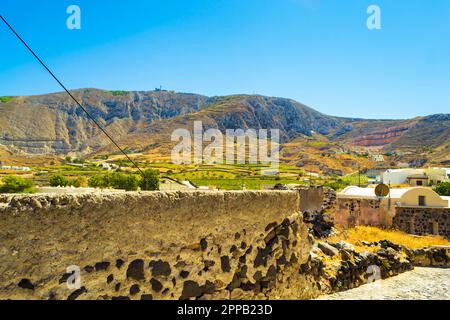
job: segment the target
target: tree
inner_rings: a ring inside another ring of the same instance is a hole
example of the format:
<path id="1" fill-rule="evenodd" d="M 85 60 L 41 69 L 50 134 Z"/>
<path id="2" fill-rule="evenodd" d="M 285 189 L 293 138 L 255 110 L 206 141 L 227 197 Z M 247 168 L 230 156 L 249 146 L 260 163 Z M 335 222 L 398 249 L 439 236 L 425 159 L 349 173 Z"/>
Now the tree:
<path id="1" fill-rule="evenodd" d="M 34 184 L 32 181 L 20 177 L 12 176 L 6 176 L 2 181 L 2 185 L 0 185 L 0 193 L 35 193 Z"/>
<path id="2" fill-rule="evenodd" d="M 151 191 L 155 190 L 159 190 L 160 181 L 159 180 L 159 171 L 155 170 L 148 170 L 144 171 L 144 177 L 140 180 L 139 185 L 141 189 L 142 190 Z"/>
<path id="3" fill-rule="evenodd" d="M 89 178 L 88 182 L 88 186 L 94 188 L 107 188 L 108 186 L 108 182 L 105 178 L 104 176 L 97 175 Z"/>
<path id="4" fill-rule="evenodd" d="M 76 188 L 85 187 L 87 186 L 88 182 L 86 178 L 81 176 L 82 177 L 78 177 L 70 181 L 69 180 L 69 185 L 70 185 Z"/>
<path id="5" fill-rule="evenodd" d="M 69 185 L 69 180 L 63 176 L 59 174 L 52 176 L 49 180 L 50 186 L 55 187 L 65 187 Z"/>
<path id="6" fill-rule="evenodd" d="M 119 189 L 129 191 L 136 191 L 138 188 L 139 182 L 135 175 L 119 173 L 115 172 L 117 173 L 108 174 L 101 176 L 94 176 L 89 179 L 88 183 L 90 187 L 99 188 L 106 188 L 110 187 L 115 189 Z"/>
<path id="7" fill-rule="evenodd" d="M 443 196 L 450 196 L 450 182 L 441 182 L 436 186 L 434 190 L 440 195 Z"/>
<path id="8" fill-rule="evenodd" d="M 138 185 L 139 183 L 137 178 L 133 175 L 124 174 L 120 173 L 114 173 L 109 175 L 108 179 L 109 183 L 108 184 L 115 189 L 119 189 L 129 191 L 135 191 L 138 189 Z"/>
<path id="9" fill-rule="evenodd" d="M 85 160 L 81 158 L 76 158 L 72 160 L 73 163 L 80 164 L 84 164 L 85 162 Z"/>

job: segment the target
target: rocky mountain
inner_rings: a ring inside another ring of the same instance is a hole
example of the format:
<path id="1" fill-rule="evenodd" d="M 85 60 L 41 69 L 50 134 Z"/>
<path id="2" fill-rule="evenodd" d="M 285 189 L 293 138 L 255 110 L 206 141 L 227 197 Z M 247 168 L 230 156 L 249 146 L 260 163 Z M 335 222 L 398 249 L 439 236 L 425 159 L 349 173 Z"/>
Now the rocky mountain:
<path id="1" fill-rule="evenodd" d="M 19 151 L 32 154 L 65 154 L 71 152 L 89 153 L 111 143 L 88 117 L 73 101 L 66 93 L 57 93 L 37 96 L 23 97 L 15 97 L 4 103 L 0 103 L 0 144 Z M 98 122 L 116 139 L 133 132 L 156 121 L 175 117 L 184 114 L 195 112 L 208 105 L 210 99 L 200 95 L 165 92 L 141 92 L 105 91 L 93 89 L 84 89 L 71 92 L 77 99 Z"/>
<path id="2" fill-rule="evenodd" d="M 124 149 L 140 152 L 157 151 L 161 153 L 170 153 L 170 133 L 177 128 L 186 128 L 192 130 L 194 120 L 203 122 L 204 129 L 217 128 L 223 132 L 227 129 L 266 129 L 275 128 L 279 129 L 282 144 L 292 141 L 299 137 L 313 138 L 320 137 L 320 141 L 351 147 L 376 148 L 382 152 L 400 151 L 414 153 L 414 150 L 428 148 L 431 154 L 441 162 L 449 161 L 450 115 L 437 115 L 406 120 L 376 120 L 341 118 L 326 115 L 290 99 L 252 95 L 238 95 L 219 97 L 212 97 L 161 90 L 146 92 L 109 91 L 94 89 L 80 89 L 72 92 L 93 117 L 117 140 Z M 100 152 L 105 153 L 113 153 L 117 151 L 107 138 L 65 93 L 57 93 L 28 97 L 10 97 L 0 100 L 0 144 L 10 152 L 18 154 L 53 154 L 62 155 L 73 153 L 86 155 Z"/>

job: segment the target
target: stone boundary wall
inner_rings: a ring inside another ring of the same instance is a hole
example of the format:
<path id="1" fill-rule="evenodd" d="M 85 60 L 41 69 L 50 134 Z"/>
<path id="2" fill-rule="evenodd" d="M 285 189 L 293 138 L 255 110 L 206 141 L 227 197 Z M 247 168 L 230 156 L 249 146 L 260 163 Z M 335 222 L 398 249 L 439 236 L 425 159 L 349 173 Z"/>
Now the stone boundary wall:
<path id="1" fill-rule="evenodd" d="M 298 191 L 256 191 L 196 192 L 156 192 L 53 195 L 0 195 L 0 299 L 279 299 L 299 299 L 317 296 L 312 283 L 298 272 L 301 264 L 307 261 L 312 242 L 299 212 L 300 204 Z M 81 288 L 67 288 L 67 280 L 73 276 L 65 271 L 72 264 L 81 268 Z"/>
<path id="2" fill-rule="evenodd" d="M 338 203 L 334 218 L 334 222 L 338 225 L 348 227 L 352 227 L 360 225 L 366 225 L 382 227 L 388 227 L 392 225 L 392 217 L 393 215 L 386 205 L 379 200 L 347 198 L 338 198 L 337 203 Z"/>
<path id="3" fill-rule="evenodd" d="M 450 240 L 450 208 L 441 208 L 419 207 L 396 207 L 396 213 L 393 219 L 393 226 L 405 232 L 418 235 L 432 234 L 436 235 L 440 235 Z"/>

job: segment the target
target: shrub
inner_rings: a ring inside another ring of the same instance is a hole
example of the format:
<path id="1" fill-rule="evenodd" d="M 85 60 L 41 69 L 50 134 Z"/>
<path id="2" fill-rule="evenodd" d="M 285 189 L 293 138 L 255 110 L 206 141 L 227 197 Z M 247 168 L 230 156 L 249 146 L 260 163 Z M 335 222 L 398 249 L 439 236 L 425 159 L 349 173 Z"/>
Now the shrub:
<path id="1" fill-rule="evenodd" d="M 443 196 L 450 196 L 450 182 L 442 182 L 437 185 L 434 190 L 440 195 Z"/>
<path id="2" fill-rule="evenodd" d="M 2 180 L 2 184 L 0 187 L 0 193 L 35 193 L 34 184 L 32 181 L 20 177 L 12 176 L 7 176 Z"/>
<path id="3" fill-rule="evenodd" d="M 142 191 L 143 190 L 148 191 L 159 190 L 160 181 L 159 178 L 159 171 L 155 170 L 147 170 L 143 172 L 145 176 L 139 181 L 139 185 Z"/>
<path id="4" fill-rule="evenodd" d="M 0 102 L 2 103 L 6 103 L 12 100 L 14 98 L 10 96 L 3 96 L 1 97 L 0 98 Z"/>
<path id="5" fill-rule="evenodd" d="M 78 164 L 84 164 L 85 162 L 85 160 L 81 158 L 76 158 L 72 160 L 73 163 Z"/>
<path id="6" fill-rule="evenodd" d="M 128 91 L 118 90 L 110 90 L 112 91 L 108 91 L 114 96 L 123 96 L 128 94 L 129 93 Z"/>
<path id="7" fill-rule="evenodd" d="M 108 185 L 116 189 L 120 189 L 128 191 L 137 191 L 139 182 L 135 175 L 130 175 L 119 173 L 116 173 L 118 172 L 108 175 Z"/>
<path id="8" fill-rule="evenodd" d="M 108 186 L 108 182 L 106 178 L 105 180 L 105 176 L 101 176 L 97 175 L 98 176 L 93 176 L 88 179 L 88 186 L 94 188 L 107 188 Z"/>
<path id="9" fill-rule="evenodd" d="M 49 181 L 50 186 L 55 187 L 65 187 L 69 185 L 69 180 L 63 176 L 59 174 L 57 175 L 55 175 L 50 178 Z"/>
<path id="10" fill-rule="evenodd" d="M 78 177 L 74 179 L 70 181 L 69 180 L 69 185 L 70 185 L 77 188 L 84 187 L 86 187 L 88 184 L 88 182 L 86 178 L 84 177 Z"/>

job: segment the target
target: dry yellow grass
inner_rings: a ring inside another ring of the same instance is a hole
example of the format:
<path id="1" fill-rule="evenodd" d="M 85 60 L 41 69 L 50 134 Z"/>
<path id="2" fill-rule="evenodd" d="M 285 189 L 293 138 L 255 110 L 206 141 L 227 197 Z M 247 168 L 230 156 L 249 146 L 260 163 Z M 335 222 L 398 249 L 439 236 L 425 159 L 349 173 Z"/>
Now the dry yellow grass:
<path id="1" fill-rule="evenodd" d="M 450 246 L 450 241 L 440 236 L 417 236 L 408 234 L 397 230 L 387 229 L 382 229 L 374 227 L 364 226 L 358 226 L 358 227 L 342 230 L 340 230 L 339 234 L 330 238 L 329 241 L 334 242 L 341 240 L 348 242 L 358 247 L 364 247 L 360 241 L 375 242 L 382 240 L 388 240 L 394 243 L 402 245 L 411 249 L 415 249 L 433 246 Z"/>

